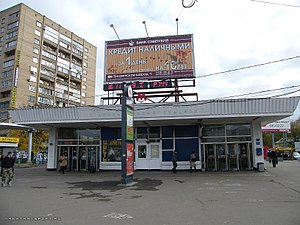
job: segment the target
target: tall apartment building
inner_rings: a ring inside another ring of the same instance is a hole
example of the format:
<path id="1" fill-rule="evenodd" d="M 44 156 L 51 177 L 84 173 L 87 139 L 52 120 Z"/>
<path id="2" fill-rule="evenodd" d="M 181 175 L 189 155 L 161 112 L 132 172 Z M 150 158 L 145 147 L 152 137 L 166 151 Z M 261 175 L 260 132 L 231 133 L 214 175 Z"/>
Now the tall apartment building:
<path id="1" fill-rule="evenodd" d="M 7 109 L 22 108 L 30 106 L 47 107 L 55 107 L 89 105 L 94 105 L 95 95 L 96 57 L 97 48 L 93 45 L 82 38 L 43 15 L 21 3 L 0 12 L 0 118 L 0 122 L 6 120 L 7 116 Z"/>

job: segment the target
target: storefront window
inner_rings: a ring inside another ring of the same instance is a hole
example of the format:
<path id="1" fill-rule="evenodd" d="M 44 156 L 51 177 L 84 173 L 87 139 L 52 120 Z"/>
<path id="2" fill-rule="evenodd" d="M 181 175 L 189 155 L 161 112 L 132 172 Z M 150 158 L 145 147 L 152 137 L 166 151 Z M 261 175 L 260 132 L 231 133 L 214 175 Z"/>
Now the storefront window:
<path id="1" fill-rule="evenodd" d="M 149 138 L 160 138 L 160 127 L 150 127 Z"/>
<path id="2" fill-rule="evenodd" d="M 79 133 L 79 141 L 80 145 L 90 145 L 95 144 L 99 145 L 100 143 L 99 138 L 100 140 L 100 130 L 98 129 L 83 129 L 78 131 Z"/>
<path id="3" fill-rule="evenodd" d="M 228 136 L 232 136 L 247 135 L 251 135 L 251 128 L 250 124 L 239 124 L 237 125 L 226 125 L 226 135 Z"/>
<path id="4" fill-rule="evenodd" d="M 197 137 L 198 135 L 198 126 L 177 126 L 179 127 L 175 127 L 175 136 L 178 137 Z"/>
<path id="5" fill-rule="evenodd" d="M 120 140 L 102 140 L 102 162 L 121 162 L 121 147 L 122 141 Z"/>
<path id="6" fill-rule="evenodd" d="M 58 137 L 61 139 L 77 139 L 78 137 L 77 133 L 77 129 L 67 128 L 59 128 L 58 133 Z"/>
<path id="7" fill-rule="evenodd" d="M 137 130 L 137 138 L 148 138 L 147 127 L 138 127 Z"/>
<path id="8" fill-rule="evenodd" d="M 220 125 L 218 126 L 205 126 L 203 130 L 203 136 L 225 136 L 225 129 L 224 125 Z"/>
<path id="9" fill-rule="evenodd" d="M 162 138 L 172 138 L 173 136 L 173 127 L 162 127 Z"/>

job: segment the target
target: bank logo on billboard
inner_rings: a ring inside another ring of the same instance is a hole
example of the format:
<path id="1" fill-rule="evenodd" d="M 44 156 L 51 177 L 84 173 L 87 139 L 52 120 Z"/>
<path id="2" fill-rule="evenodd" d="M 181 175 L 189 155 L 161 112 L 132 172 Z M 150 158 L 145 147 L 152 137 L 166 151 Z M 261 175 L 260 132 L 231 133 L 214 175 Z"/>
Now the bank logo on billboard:
<path id="1" fill-rule="evenodd" d="M 195 78 L 194 67 L 194 62 L 193 39 L 192 34 L 182 35 L 146 38 L 110 41 L 105 42 L 105 82 L 119 82 L 128 81 L 151 80 L 158 80 L 172 78 Z"/>

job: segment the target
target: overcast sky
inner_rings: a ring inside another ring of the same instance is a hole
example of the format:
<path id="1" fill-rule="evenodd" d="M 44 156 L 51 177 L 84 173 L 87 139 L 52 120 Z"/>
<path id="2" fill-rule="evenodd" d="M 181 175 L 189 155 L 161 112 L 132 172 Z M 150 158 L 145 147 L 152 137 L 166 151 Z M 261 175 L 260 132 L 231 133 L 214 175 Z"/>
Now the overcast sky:
<path id="1" fill-rule="evenodd" d="M 198 0 L 192 8 L 182 8 L 182 0 L 62 0 L 22 0 L 23 3 L 75 33 L 90 42 L 97 47 L 97 72 L 96 95 L 103 95 L 104 47 L 105 41 L 118 39 L 110 25 L 112 23 L 121 39 L 137 38 L 146 37 L 146 32 L 142 22 L 146 20 L 147 30 L 150 36 L 164 36 L 177 34 L 176 18 L 179 18 L 179 34 L 193 34 L 195 55 L 196 81 L 196 89 L 184 90 L 188 92 L 198 92 L 199 99 L 211 99 L 300 85 L 300 58 L 292 59 L 257 67 L 209 76 L 203 76 L 211 74 L 244 67 L 271 62 L 300 55 L 300 31 L 299 27 L 300 15 L 300 0 L 270 0 L 271 3 L 279 3 L 287 5 L 277 5 L 248 0 Z M 243 97 L 259 97 L 280 95 L 300 89 L 299 87 L 284 89 L 278 92 L 268 92 L 264 95 L 247 95 Z M 0 0 L 0 9 L 4 9 L 21 2 L 16 0 Z M 185 0 L 186 5 L 192 0 Z M 292 95 L 299 95 L 298 91 Z"/>

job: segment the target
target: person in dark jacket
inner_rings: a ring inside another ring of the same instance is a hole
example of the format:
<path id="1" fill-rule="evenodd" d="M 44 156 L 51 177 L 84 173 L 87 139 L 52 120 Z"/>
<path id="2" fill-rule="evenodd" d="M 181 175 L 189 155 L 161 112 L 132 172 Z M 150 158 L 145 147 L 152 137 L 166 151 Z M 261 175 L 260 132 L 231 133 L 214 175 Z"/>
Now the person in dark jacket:
<path id="1" fill-rule="evenodd" d="M 173 154 L 172 152 L 172 157 L 173 169 L 172 167 L 173 173 L 174 173 L 178 172 L 176 171 L 177 165 L 177 152 L 174 148 Z"/>
<path id="2" fill-rule="evenodd" d="M 273 167 L 275 168 L 278 161 L 277 162 L 278 158 L 277 160 L 277 155 L 275 149 L 272 149 L 271 153 L 270 151 L 270 158 L 272 162 Z"/>
<path id="3" fill-rule="evenodd" d="M 1 186 L 3 187 L 7 186 L 5 185 L 11 186 L 11 184 L 14 174 L 14 159 L 12 155 L 12 152 L 8 152 L 8 154 L 3 158 L 1 163 L 1 167 L 3 171 L 2 177 L 2 181 Z"/>

